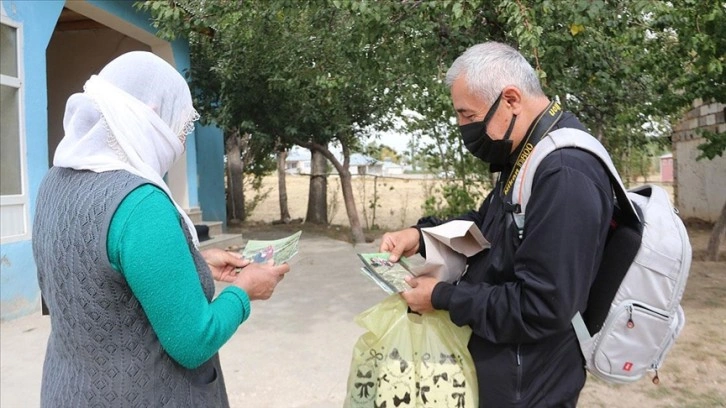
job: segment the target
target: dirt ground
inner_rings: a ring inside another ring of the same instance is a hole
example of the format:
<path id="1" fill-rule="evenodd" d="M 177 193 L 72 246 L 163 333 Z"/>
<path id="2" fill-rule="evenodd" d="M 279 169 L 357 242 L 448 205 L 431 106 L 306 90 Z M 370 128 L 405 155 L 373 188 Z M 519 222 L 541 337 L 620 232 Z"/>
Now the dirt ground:
<path id="1" fill-rule="evenodd" d="M 723 258 L 726 249 L 722 248 L 720 262 L 703 262 L 710 231 L 701 225 L 695 225 L 688 229 L 694 253 L 694 257 L 682 303 L 686 316 L 686 324 L 659 373 L 660 385 L 655 385 L 647 377 L 634 384 L 618 386 L 609 385 L 590 377 L 581 396 L 581 407 L 677 407 L 681 408 L 726 407 L 726 322 L 726 262 Z"/>
<path id="2" fill-rule="evenodd" d="M 681 408 L 726 407 L 726 320 L 726 243 L 722 242 L 720 262 L 703 262 L 710 231 L 707 224 L 689 222 L 688 227 L 694 254 L 689 279 L 682 303 L 686 316 L 686 325 L 659 373 L 660 385 L 653 384 L 650 377 L 633 384 L 614 386 L 605 383 L 590 377 L 581 395 L 579 407 L 677 407 Z M 413 224 L 421 215 L 421 204 L 436 181 L 429 179 L 388 179 L 380 178 L 376 180 L 378 195 L 375 223 L 382 229 L 365 232 L 370 239 L 377 240 L 385 229 L 396 229 Z M 330 227 L 316 227 L 303 224 L 302 228 L 312 233 L 321 233 L 336 239 L 349 240 L 347 221 L 337 179 L 330 177 L 329 182 L 329 205 L 332 222 Z M 248 233 L 256 229 L 269 229 L 271 222 L 280 218 L 276 187 L 277 179 L 270 176 L 264 183 L 271 193 L 252 213 L 242 229 Z M 305 218 L 309 179 L 304 176 L 288 176 L 287 184 L 291 218 Z M 358 179 L 354 187 L 358 209 L 364 202 L 367 208 L 366 219 L 361 213 L 361 222 L 364 226 L 373 224 L 370 205 L 373 200 L 373 177 L 367 177 L 365 185 Z M 302 225 L 274 227 L 300 229 Z"/>

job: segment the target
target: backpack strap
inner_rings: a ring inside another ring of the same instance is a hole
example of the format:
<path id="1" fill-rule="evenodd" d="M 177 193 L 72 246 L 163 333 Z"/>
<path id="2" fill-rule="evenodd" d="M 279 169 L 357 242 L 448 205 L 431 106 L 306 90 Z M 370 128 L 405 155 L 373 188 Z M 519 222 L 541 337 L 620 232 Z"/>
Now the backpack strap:
<path id="1" fill-rule="evenodd" d="M 616 169 L 608 153 L 599 141 L 586 132 L 571 128 L 562 128 L 549 133 L 537 144 L 518 175 L 513 187 L 512 200 L 513 205 L 519 204 L 520 212 L 512 215 L 519 231 L 520 239 L 523 235 L 526 207 L 531 194 L 534 176 L 537 168 L 545 157 L 555 150 L 563 148 L 575 148 L 583 150 L 595 155 L 607 170 L 618 203 L 621 209 L 629 219 L 643 223 L 632 201 L 628 198 L 626 190 Z M 588 355 L 594 345 L 592 337 L 581 313 L 577 312 L 571 321 L 584 355 Z"/>
<path id="2" fill-rule="evenodd" d="M 524 164 L 514 183 L 512 194 L 512 203 L 519 206 L 519 212 L 513 215 L 521 236 L 523 231 L 526 207 L 531 195 L 533 180 L 537 168 L 544 158 L 555 150 L 563 148 L 577 148 L 588 152 L 596 156 L 607 170 L 618 202 L 623 211 L 639 222 L 640 218 L 632 202 L 628 199 L 626 190 L 616 169 L 608 153 L 599 141 L 586 132 L 572 128 L 562 128 L 549 133 L 536 144 L 532 152 Z"/>

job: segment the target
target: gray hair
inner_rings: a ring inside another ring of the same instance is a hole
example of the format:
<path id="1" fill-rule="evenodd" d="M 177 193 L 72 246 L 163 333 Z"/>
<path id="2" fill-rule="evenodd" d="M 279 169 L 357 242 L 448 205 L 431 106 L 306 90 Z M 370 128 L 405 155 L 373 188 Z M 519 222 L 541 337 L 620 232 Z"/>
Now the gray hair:
<path id="1" fill-rule="evenodd" d="M 532 66 L 527 61 L 517 50 L 505 44 L 496 42 L 487 42 L 472 46 L 455 60 L 447 72 L 445 82 L 450 88 L 456 79 L 465 75 L 469 89 L 483 98 L 487 102 L 492 103 L 502 90 L 507 86 L 514 86 L 520 89 L 525 95 L 538 96 L 544 96 L 538 77 Z"/>

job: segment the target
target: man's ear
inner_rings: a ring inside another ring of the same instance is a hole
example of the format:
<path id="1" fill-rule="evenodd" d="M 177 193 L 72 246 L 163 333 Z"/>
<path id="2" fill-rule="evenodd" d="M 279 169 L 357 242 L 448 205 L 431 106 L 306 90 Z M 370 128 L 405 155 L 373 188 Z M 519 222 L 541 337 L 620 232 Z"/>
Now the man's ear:
<path id="1" fill-rule="evenodd" d="M 503 89 L 502 94 L 502 101 L 507 108 L 515 115 L 519 115 L 523 110 L 522 99 L 522 93 L 517 87 L 513 86 L 508 86 Z"/>

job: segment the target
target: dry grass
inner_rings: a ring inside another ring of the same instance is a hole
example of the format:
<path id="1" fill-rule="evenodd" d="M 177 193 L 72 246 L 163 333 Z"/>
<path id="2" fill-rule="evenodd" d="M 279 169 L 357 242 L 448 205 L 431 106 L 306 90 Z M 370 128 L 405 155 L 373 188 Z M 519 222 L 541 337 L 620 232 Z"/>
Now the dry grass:
<path id="1" fill-rule="evenodd" d="M 437 181 L 430 176 L 426 178 L 389 178 L 368 176 L 364 177 L 354 176 L 353 183 L 353 190 L 363 229 L 372 229 L 374 222 L 381 229 L 396 229 L 414 224 L 423 215 L 421 206 L 425 198 L 427 190 L 432 188 Z M 302 219 L 306 216 L 309 185 L 309 176 L 287 175 L 286 182 L 290 214 L 293 219 Z M 276 176 L 267 176 L 263 182 L 262 191 L 270 190 L 268 197 L 258 205 L 248 218 L 250 222 L 270 223 L 280 219 L 280 215 Z M 343 201 L 339 178 L 331 175 L 328 179 L 328 189 L 329 219 L 333 225 L 348 225 L 348 220 Z M 376 200 L 375 220 L 371 205 Z"/>
<path id="2" fill-rule="evenodd" d="M 686 315 L 686 326 L 668 356 L 662 369 L 659 373 L 660 385 L 653 385 L 649 379 L 643 379 L 637 383 L 620 386 L 608 385 L 594 379 L 589 380 L 581 397 L 581 406 L 588 407 L 689 407 L 726 407 L 726 313 L 726 262 L 704 262 L 701 257 L 694 256 L 687 286 L 682 302 Z M 688 226 L 694 253 L 704 253 L 710 230 L 701 225 Z"/>
<path id="3" fill-rule="evenodd" d="M 620 386 L 609 385 L 591 377 L 582 393 L 579 407 L 699 407 L 726 407 L 726 321 L 726 253 L 726 248 L 722 249 L 722 257 L 720 262 L 704 262 L 703 257 L 711 227 L 702 223 L 688 223 L 694 258 L 682 304 L 686 314 L 687 323 L 659 374 L 661 385 L 655 385 L 647 378 L 636 383 Z M 376 212 L 376 222 L 382 229 L 367 232 L 369 239 L 377 239 L 385 229 L 396 229 L 413 224 L 422 214 L 421 205 L 434 180 L 409 179 L 405 180 L 378 178 L 378 208 Z M 253 213 L 243 229 L 247 232 L 254 230 L 255 236 L 281 229 L 296 230 L 303 228 L 307 233 L 324 234 L 336 239 L 350 240 L 349 230 L 342 225 L 348 225 L 337 178 L 329 177 L 329 190 L 331 197 L 328 203 L 337 203 L 337 209 L 331 207 L 332 226 L 296 225 L 292 226 L 268 225 L 280 217 L 276 190 L 277 180 L 270 176 L 264 183 L 272 190 L 270 195 Z M 295 218 L 305 218 L 308 188 L 308 178 L 304 176 L 289 176 L 287 182 L 291 216 Z M 361 210 L 362 204 L 369 205 L 373 196 L 373 179 L 368 177 L 364 186 L 359 178 L 354 187 L 362 224 L 366 226 Z M 372 215 L 367 208 L 367 219 L 370 224 Z"/>

